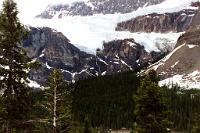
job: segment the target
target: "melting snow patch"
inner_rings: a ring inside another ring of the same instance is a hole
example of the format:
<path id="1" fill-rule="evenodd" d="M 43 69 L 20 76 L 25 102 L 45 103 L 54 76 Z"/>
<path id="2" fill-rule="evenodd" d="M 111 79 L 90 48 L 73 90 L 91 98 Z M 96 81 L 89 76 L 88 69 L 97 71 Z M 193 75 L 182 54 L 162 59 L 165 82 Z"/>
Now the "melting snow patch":
<path id="1" fill-rule="evenodd" d="M 198 47 L 197 46 L 197 45 L 186 45 L 190 48 Z"/>
<path id="2" fill-rule="evenodd" d="M 93 11 L 95 8 L 95 7 L 92 3 L 88 2 L 85 2 L 86 5 L 92 8 Z"/>
<path id="3" fill-rule="evenodd" d="M 195 71 L 192 73 L 188 75 L 193 77 L 199 74 L 200 74 L 200 72 L 196 70 L 197 71 Z"/>
<path id="4" fill-rule="evenodd" d="M 102 76 L 106 74 L 106 71 L 105 71 L 101 74 Z"/>
<path id="5" fill-rule="evenodd" d="M 73 73 L 72 74 L 72 83 L 75 83 L 75 75 L 77 74 Z"/>
<path id="6" fill-rule="evenodd" d="M 52 67 L 49 66 L 47 62 L 45 63 L 47 64 L 45 64 L 47 68 L 47 69 L 51 69 Z"/>
<path id="7" fill-rule="evenodd" d="M 190 14 L 192 15 L 188 15 L 191 17 L 192 17 L 196 14 Z"/>
<path id="8" fill-rule="evenodd" d="M 176 75 L 170 78 L 168 78 L 159 82 L 159 86 L 170 85 L 175 84 L 179 84 L 181 79 L 182 79 L 183 75 Z"/>
<path id="9" fill-rule="evenodd" d="M 29 80 L 31 82 L 27 85 L 34 88 L 39 88 L 43 89 L 45 88 L 41 86 L 37 83 L 35 81 Z"/>
<path id="10" fill-rule="evenodd" d="M 170 67 L 173 68 L 180 62 L 178 61 L 176 62 L 175 63 L 175 64 Z"/>
<path id="11" fill-rule="evenodd" d="M 120 60 L 124 65 L 128 66 L 130 70 L 132 70 L 131 66 L 128 65 L 125 61 L 121 60 Z"/>
<path id="12" fill-rule="evenodd" d="M 196 79 L 199 78 L 200 78 L 200 73 L 199 71 L 195 71 L 193 72 L 186 76 L 187 75 L 175 75 L 172 77 L 166 79 L 159 82 L 159 86 L 169 85 L 167 86 L 171 87 L 173 87 L 171 86 L 176 84 L 181 87 L 186 89 L 190 89 L 194 88 L 196 89 L 200 89 L 200 82 Z"/>
<path id="13" fill-rule="evenodd" d="M 108 65 L 105 61 L 98 57 L 97 57 L 99 61 L 103 62 L 104 64 Z"/>
<path id="14" fill-rule="evenodd" d="M 157 70 L 159 66 L 164 65 L 164 63 L 163 62 L 159 62 L 155 64 L 152 65 L 154 65 L 153 68 L 155 70 Z M 148 67 L 151 68 L 151 67 L 152 66 Z"/>
<path id="15" fill-rule="evenodd" d="M 38 57 L 43 57 L 45 55 L 43 54 L 42 54 Z"/>
<path id="16" fill-rule="evenodd" d="M 136 46 L 136 44 L 132 42 L 128 41 L 128 44 L 133 47 L 134 46 Z"/>
<path id="17" fill-rule="evenodd" d="M 184 16 L 187 14 L 183 13 L 180 15 Z"/>

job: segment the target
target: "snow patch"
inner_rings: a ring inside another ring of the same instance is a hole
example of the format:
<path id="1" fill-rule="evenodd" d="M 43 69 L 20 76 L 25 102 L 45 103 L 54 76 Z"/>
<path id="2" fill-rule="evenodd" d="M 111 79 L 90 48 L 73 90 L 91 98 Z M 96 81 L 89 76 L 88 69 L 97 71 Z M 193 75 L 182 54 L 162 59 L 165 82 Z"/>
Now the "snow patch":
<path id="1" fill-rule="evenodd" d="M 29 80 L 28 86 L 35 88 L 39 88 L 44 89 L 44 87 L 40 85 L 36 82 L 31 80 Z"/>
<path id="2" fill-rule="evenodd" d="M 43 57 L 45 55 L 43 54 L 42 54 L 38 57 Z"/>
<path id="3" fill-rule="evenodd" d="M 187 75 L 175 75 L 169 78 L 163 80 L 159 82 L 159 86 L 169 85 L 167 86 L 171 87 L 173 87 L 171 86 L 176 84 L 183 88 L 188 89 L 193 89 L 191 88 L 200 89 L 200 82 L 196 79 L 200 78 L 200 72 L 196 70 L 196 71 L 193 72 Z"/>
<path id="4" fill-rule="evenodd" d="M 129 45 L 133 47 L 133 46 L 137 46 L 135 43 L 128 41 L 128 45 Z"/>
<path id="5" fill-rule="evenodd" d="M 106 71 L 103 71 L 105 72 L 102 72 L 101 76 L 102 74 L 102 76 L 106 75 Z"/>
<path id="6" fill-rule="evenodd" d="M 107 65 L 109 64 L 107 63 L 103 60 L 101 58 L 97 57 L 97 59 Z"/>
<path id="7" fill-rule="evenodd" d="M 178 61 L 176 62 L 175 63 L 175 64 L 170 67 L 173 68 L 180 62 Z"/>
<path id="8" fill-rule="evenodd" d="M 181 16 L 185 16 L 187 14 L 183 13 L 182 12 Z"/>
<path id="9" fill-rule="evenodd" d="M 47 69 L 51 69 L 52 67 L 49 66 L 47 62 L 45 63 L 47 64 L 45 64 L 47 68 Z"/>
<path id="10" fill-rule="evenodd" d="M 186 45 L 190 48 L 198 47 L 197 46 L 197 45 Z"/>
<path id="11" fill-rule="evenodd" d="M 129 67 L 130 70 L 134 70 L 131 68 L 132 67 L 128 65 L 125 61 L 121 60 L 119 61 L 123 62 L 121 63 Z"/>
<path id="12" fill-rule="evenodd" d="M 85 2 L 86 5 L 92 8 L 93 11 L 95 7 L 92 3 L 88 2 Z"/>
<path id="13" fill-rule="evenodd" d="M 114 64 L 119 64 L 119 62 L 114 62 Z"/>

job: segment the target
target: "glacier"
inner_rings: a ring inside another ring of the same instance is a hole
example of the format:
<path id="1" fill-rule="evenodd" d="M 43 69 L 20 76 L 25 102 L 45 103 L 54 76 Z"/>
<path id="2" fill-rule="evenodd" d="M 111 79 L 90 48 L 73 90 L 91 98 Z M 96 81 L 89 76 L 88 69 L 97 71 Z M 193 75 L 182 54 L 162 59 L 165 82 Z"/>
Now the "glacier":
<path id="1" fill-rule="evenodd" d="M 61 32 L 70 40 L 72 44 L 73 44 L 82 50 L 90 53 L 95 54 L 97 48 L 103 49 L 103 42 L 106 42 L 118 39 L 133 38 L 139 43 L 144 46 L 147 51 L 159 51 L 158 47 L 154 44 L 159 44 L 161 48 L 165 46 L 163 45 L 167 42 L 163 40 L 169 40 L 169 45 L 175 45 L 176 41 L 181 33 L 169 33 L 165 34 L 157 33 L 132 33 L 127 31 L 121 32 L 115 30 L 117 23 L 128 20 L 135 17 L 152 13 L 167 13 L 179 11 L 183 9 L 190 9 L 195 7 L 189 7 L 189 3 L 196 0 L 167 0 L 162 3 L 157 5 L 140 8 L 137 10 L 130 13 L 124 14 L 109 14 L 105 15 L 101 14 L 97 14 L 92 16 L 68 16 L 61 19 L 60 20 L 56 14 L 53 19 L 46 19 L 34 18 L 37 12 L 35 14 L 27 15 L 29 13 L 24 11 L 19 14 L 19 17 L 22 23 L 36 27 L 49 27 Z M 58 2 L 52 0 L 50 4 L 58 4 Z M 19 3 L 19 10 L 23 9 L 22 8 Z M 29 16 L 28 18 L 25 16 Z"/>

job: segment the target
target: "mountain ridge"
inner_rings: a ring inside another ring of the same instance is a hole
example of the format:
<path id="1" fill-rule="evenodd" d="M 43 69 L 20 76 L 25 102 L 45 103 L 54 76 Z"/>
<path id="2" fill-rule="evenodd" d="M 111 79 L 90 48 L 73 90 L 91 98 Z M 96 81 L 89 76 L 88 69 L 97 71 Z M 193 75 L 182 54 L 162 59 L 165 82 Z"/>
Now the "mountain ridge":
<path id="1" fill-rule="evenodd" d="M 133 11 L 139 9 L 137 8 L 147 6 L 151 5 L 154 5 L 162 2 L 165 0 L 144 0 L 140 1 L 134 0 L 125 0 L 127 1 L 121 0 L 88 0 L 87 2 L 81 1 L 68 4 L 59 4 L 53 5 L 51 4 L 47 6 L 46 10 L 42 13 L 36 16 L 36 18 L 51 19 L 58 13 L 58 18 L 61 18 L 65 16 L 88 16 L 96 14 L 105 14 L 124 13 L 129 13 Z"/>
<path id="2" fill-rule="evenodd" d="M 69 41 L 63 34 L 50 28 L 45 27 L 43 28 L 39 28 L 29 27 L 30 31 L 30 34 L 27 40 L 23 43 L 24 48 L 28 50 L 29 55 L 32 56 L 40 62 L 41 62 L 42 66 L 39 70 L 35 70 L 31 71 L 30 79 L 38 83 L 43 86 L 45 86 L 47 81 L 48 81 L 48 77 L 53 69 L 60 69 L 63 73 L 64 78 L 66 82 L 74 82 L 81 79 L 86 78 L 89 76 L 96 76 L 108 74 L 113 74 L 126 71 L 132 70 L 146 63 L 152 62 L 158 58 L 161 54 L 161 52 L 157 52 L 153 51 L 150 53 L 145 50 L 144 46 L 142 46 L 133 39 L 129 38 L 129 39 L 110 41 L 112 42 L 104 42 L 104 46 L 102 50 L 97 50 L 96 55 L 89 54 L 80 50 L 72 44 Z"/>
<path id="3" fill-rule="evenodd" d="M 111 35 L 115 33 L 119 34 L 124 33 L 123 35 L 126 36 L 122 39 L 119 37 L 110 41 L 103 41 L 102 48 L 97 48 L 96 55 L 93 55 L 85 53 L 81 53 L 79 49 L 71 47 L 67 47 L 68 44 L 72 45 L 68 39 L 63 39 L 65 38 L 63 34 L 58 32 L 54 33 L 57 38 L 53 37 L 52 44 L 50 45 L 45 45 L 48 50 L 37 48 L 39 59 L 43 64 L 43 69 L 38 72 L 33 72 L 32 80 L 36 79 L 37 75 L 42 75 L 46 78 L 49 72 L 54 68 L 61 69 L 64 73 L 67 82 L 74 82 L 83 78 L 87 78 L 89 76 L 97 76 L 107 74 L 113 74 L 134 69 L 137 67 L 146 63 L 150 64 L 151 62 L 156 60 L 163 52 L 168 52 L 173 51 L 162 60 L 152 66 L 152 68 L 155 68 L 164 79 L 173 76 L 185 74 L 186 76 L 198 71 L 198 44 L 198 39 L 199 31 L 195 29 L 199 27 L 198 19 L 199 9 L 198 11 L 199 1 L 191 0 L 185 1 L 181 4 L 177 2 L 174 7 L 170 8 L 169 12 L 165 12 L 166 8 L 163 12 L 159 9 L 164 6 L 164 4 L 172 2 L 172 0 L 167 0 L 158 5 L 138 10 L 130 13 L 126 19 L 123 15 L 122 19 L 114 14 L 116 18 L 113 19 L 127 20 L 119 23 L 115 29 L 119 31 L 108 31 Z M 168 33 L 172 35 L 177 32 L 180 36 L 177 43 L 174 40 L 173 44 L 168 38 L 160 38 L 161 34 L 156 37 L 151 35 L 153 32 L 164 33 L 166 37 Z M 94 23 L 90 23 L 89 18 L 97 18 L 98 15 L 93 17 L 81 16 L 75 17 L 78 21 L 82 18 L 87 21 L 88 24 L 92 25 Z M 150 12 L 148 15 L 143 15 L 145 10 L 149 11 L 155 7 L 158 12 L 154 13 Z M 102 18 L 110 19 L 112 15 L 106 17 L 106 15 Z M 189 52 L 187 57 L 182 54 Z M 98 30 L 94 30 L 94 34 L 99 32 Z M 45 40 L 42 36 L 42 34 L 38 34 L 42 37 L 43 42 Z M 129 17 L 130 19 L 132 14 L 133 15 L 132 19 L 128 20 Z M 177 5 L 184 5 L 182 8 Z M 105 32 L 105 37 L 109 36 Z M 101 28 L 104 26 L 101 22 Z M 105 25 L 108 26 L 115 27 L 112 25 Z M 100 23 L 96 23 L 96 27 Z M 53 30 L 48 34 L 52 34 Z M 131 37 L 127 36 L 127 32 Z M 148 46 L 144 44 L 148 42 Z M 178 7 L 178 10 L 174 8 Z M 39 29 L 37 32 L 41 32 Z M 82 37 L 81 35 L 76 37 Z M 196 81 L 200 79 L 196 78 Z M 64 20 L 66 19 L 60 17 Z M 57 20 L 53 18 L 52 20 Z M 143 37 L 140 36 L 141 33 Z M 74 53 L 74 48 L 76 52 Z M 57 16 L 59 16 L 57 12 Z"/>

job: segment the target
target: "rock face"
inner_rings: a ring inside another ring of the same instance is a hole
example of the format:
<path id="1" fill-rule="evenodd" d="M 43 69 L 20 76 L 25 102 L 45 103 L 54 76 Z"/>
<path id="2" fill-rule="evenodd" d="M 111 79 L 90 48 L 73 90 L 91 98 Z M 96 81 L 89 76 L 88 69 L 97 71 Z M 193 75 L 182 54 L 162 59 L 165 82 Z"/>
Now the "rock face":
<path id="1" fill-rule="evenodd" d="M 148 63 L 153 61 L 161 54 L 159 53 L 154 52 L 148 53 L 145 49 L 145 48 L 136 42 L 135 41 L 134 39 L 126 39 L 122 40 L 117 40 L 106 43 L 103 44 L 104 48 L 103 50 L 97 51 L 97 57 L 105 61 L 107 65 L 106 68 L 106 74 L 111 74 L 124 71 L 131 70 L 138 67 L 138 66 L 143 65 L 146 63 Z"/>
<path id="2" fill-rule="evenodd" d="M 31 27 L 30 30 L 31 30 L 30 34 L 28 38 L 24 43 L 24 47 L 28 50 L 28 53 L 32 56 L 36 58 L 42 63 L 42 67 L 41 69 L 37 71 L 33 71 L 31 75 L 31 79 L 43 85 L 47 82 L 47 78 L 52 69 L 56 68 L 57 69 L 61 69 L 65 78 L 66 81 L 70 81 L 77 80 L 80 78 L 86 77 L 89 74 L 93 75 L 94 73 L 88 69 L 87 63 L 88 64 L 93 61 L 94 55 L 91 55 L 81 51 L 70 43 L 68 39 L 61 33 L 53 30 L 49 28 L 42 28 L 40 29 Z"/>
<path id="3" fill-rule="evenodd" d="M 183 75 L 183 82 L 184 80 L 188 82 L 188 80 L 194 82 L 199 82 L 200 80 L 200 35 L 200 29 L 198 28 L 200 24 L 199 22 L 200 12 L 200 8 L 192 21 L 192 24 L 194 24 L 190 26 L 188 31 L 186 31 L 186 33 L 180 36 L 178 40 L 174 50 L 168 55 L 157 63 L 152 66 L 155 68 L 156 68 L 159 74 L 162 75 L 163 78 L 167 78 L 171 77 L 175 75 Z"/>
<path id="4" fill-rule="evenodd" d="M 31 71 L 30 79 L 44 86 L 45 86 L 51 71 L 54 69 L 60 69 L 63 73 L 64 78 L 66 82 L 73 82 L 89 76 L 95 76 L 107 74 L 112 74 L 124 71 L 131 70 L 139 66 L 152 61 L 156 59 L 160 54 L 155 52 L 148 53 L 144 47 L 134 41 L 134 39 L 117 40 L 110 42 L 104 43 L 104 48 L 101 50 L 97 50 L 96 55 L 92 55 L 81 51 L 69 42 L 69 40 L 61 33 L 56 31 L 49 28 L 38 28 L 30 27 L 30 34 L 28 38 L 23 45 L 27 50 L 30 56 L 34 57 L 41 62 L 42 66 L 39 70 L 35 71 Z"/>
<path id="5" fill-rule="evenodd" d="M 151 33 L 149 32 L 163 33 L 172 32 L 170 31 L 177 32 L 183 32 L 187 30 L 188 30 L 189 27 L 194 15 L 195 15 L 196 11 L 197 10 L 193 10 L 187 9 L 189 10 L 183 10 L 179 12 L 170 13 L 160 14 L 155 13 L 146 15 L 144 16 L 140 16 L 124 22 L 118 23 L 116 29 L 117 31 L 121 31 L 140 32 L 144 32 Z"/>
<path id="6" fill-rule="evenodd" d="M 61 18 L 65 16 L 78 16 L 76 15 L 82 16 L 86 16 L 96 14 L 105 14 L 124 13 L 128 13 L 133 11 L 141 7 L 158 4 L 164 1 L 165 0 L 89 0 L 86 2 L 75 2 L 70 4 L 66 4 L 50 5 L 47 7 L 45 11 L 35 17 L 37 18 L 50 19 L 54 17 L 57 13 L 58 15 L 58 17 Z"/>

